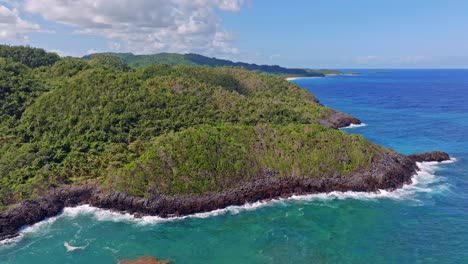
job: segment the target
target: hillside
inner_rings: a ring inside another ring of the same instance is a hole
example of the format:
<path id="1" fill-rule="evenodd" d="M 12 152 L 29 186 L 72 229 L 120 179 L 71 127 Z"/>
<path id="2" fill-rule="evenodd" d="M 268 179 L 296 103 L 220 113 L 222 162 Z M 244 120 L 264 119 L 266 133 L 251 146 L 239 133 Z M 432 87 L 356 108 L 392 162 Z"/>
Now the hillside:
<path id="1" fill-rule="evenodd" d="M 37 49 L 18 47 L 1 47 L 11 52 L 4 52 L 0 61 L 1 90 L 0 135 L 0 204 L 4 206 L 37 195 L 53 186 L 93 181 L 113 189 L 146 196 L 151 188 L 157 188 L 162 193 L 170 195 L 197 194 L 228 189 L 243 181 L 254 178 L 266 169 L 275 171 L 278 176 L 305 175 L 319 177 L 329 174 L 345 174 L 366 166 L 383 150 L 361 138 L 316 125 L 336 115 L 335 111 L 321 105 L 312 94 L 278 77 L 257 74 L 240 68 L 216 67 L 153 65 L 132 69 L 116 57 L 104 55 L 95 56 L 90 60 L 67 58 L 61 59 Z M 39 61 L 40 67 L 29 68 L 24 62 Z"/>
<path id="2" fill-rule="evenodd" d="M 217 67 L 223 66 L 234 67 L 240 67 L 248 70 L 273 74 L 288 76 L 320 77 L 322 77 L 326 74 L 340 74 L 341 72 L 334 70 L 322 70 L 300 69 L 285 68 L 277 65 L 261 65 L 239 62 L 235 62 L 228 60 L 213 58 L 191 53 L 187 54 L 167 53 L 163 53 L 148 55 L 135 55 L 131 53 L 95 53 L 97 54 L 92 54 L 82 57 L 85 59 L 89 59 L 97 55 L 102 54 L 114 56 L 119 58 L 132 67 L 138 67 L 147 66 L 153 64 L 167 64 L 172 66 L 177 65 L 195 65 Z"/>

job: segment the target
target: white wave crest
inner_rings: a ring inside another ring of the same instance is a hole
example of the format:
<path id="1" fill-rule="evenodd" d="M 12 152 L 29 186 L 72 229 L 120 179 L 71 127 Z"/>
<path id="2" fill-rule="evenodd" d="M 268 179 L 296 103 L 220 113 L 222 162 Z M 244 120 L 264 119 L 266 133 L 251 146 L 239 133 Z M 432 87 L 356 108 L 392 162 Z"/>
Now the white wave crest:
<path id="1" fill-rule="evenodd" d="M 348 126 L 340 128 L 341 129 L 349 129 L 363 127 L 367 126 L 367 124 L 363 123 L 359 124 L 351 124 Z"/>
<path id="2" fill-rule="evenodd" d="M 0 242 L 0 246 L 3 245 L 13 244 L 19 241 L 25 236 L 29 234 L 35 234 L 43 232 L 44 229 L 56 221 L 60 215 L 54 217 L 46 218 L 46 219 L 42 221 L 29 226 L 23 226 L 19 231 L 19 235 L 15 237 L 9 239 L 1 240 Z"/>
<path id="3" fill-rule="evenodd" d="M 67 250 L 67 252 L 71 252 L 77 250 L 82 250 L 86 249 L 89 244 L 88 244 L 84 246 L 73 246 L 68 243 L 69 242 L 64 242 L 64 245 Z"/>
<path id="4" fill-rule="evenodd" d="M 205 218 L 222 215 L 227 214 L 237 214 L 243 211 L 251 211 L 264 206 L 270 205 L 274 202 L 278 202 L 281 200 L 273 200 L 269 201 L 260 201 L 252 203 L 247 203 L 243 205 L 237 206 L 229 206 L 225 208 L 213 210 L 213 211 L 197 213 L 190 215 L 178 217 L 163 218 L 159 217 L 151 216 L 145 216 L 140 219 L 143 220 L 138 222 L 141 224 L 152 224 L 162 222 L 177 220 L 191 218 Z"/>
<path id="5" fill-rule="evenodd" d="M 226 208 L 179 217 L 164 218 L 157 216 L 150 216 L 136 217 L 130 214 L 117 212 L 88 205 L 84 205 L 64 208 L 63 212 L 59 215 L 25 228 L 20 231 L 20 235 L 16 238 L 0 241 L 0 245 L 14 243 L 23 238 L 26 234 L 40 232 L 44 227 L 53 223 L 59 218 L 65 217 L 73 219 L 81 215 L 90 215 L 95 219 L 99 221 L 127 222 L 142 225 L 155 224 L 163 222 L 192 218 L 205 218 L 228 214 L 237 214 L 241 212 L 255 210 L 261 207 L 268 206 L 289 201 L 300 201 L 331 200 L 336 199 L 340 200 L 349 199 L 369 200 L 380 199 L 391 199 L 395 200 L 416 199 L 417 193 L 426 193 L 448 189 L 447 185 L 443 184 L 434 185 L 444 179 L 434 174 L 441 164 L 445 164 L 455 162 L 455 157 L 449 160 L 441 162 L 422 162 L 417 164 L 420 169 L 412 179 L 412 183 L 393 191 L 381 190 L 377 192 L 355 192 L 351 191 L 345 192 L 335 192 L 304 195 L 294 195 L 288 198 L 282 198 L 265 201 L 260 201 L 253 203 L 249 203 L 239 206 L 228 206 Z M 65 242 L 64 245 L 68 251 L 83 249 L 87 246 L 76 247 L 72 246 Z"/>
<path id="6" fill-rule="evenodd" d="M 450 160 L 439 162 L 416 162 L 420 170 L 413 176 L 411 184 L 407 184 L 402 187 L 394 191 L 380 190 L 377 192 L 356 192 L 352 191 L 344 192 L 333 192 L 320 194 L 316 194 L 293 196 L 287 199 L 296 200 L 325 200 L 338 199 L 342 200 L 347 199 L 355 199 L 366 200 L 383 198 L 396 200 L 415 199 L 418 193 L 426 193 L 441 190 L 446 190 L 447 186 L 443 184 L 436 186 L 431 186 L 434 184 L 444 179 L 442 177 L 435 175 L 435 171 L 439 168 L 438 165 L 456 162 L 456 158 L 451 158 Z"/>

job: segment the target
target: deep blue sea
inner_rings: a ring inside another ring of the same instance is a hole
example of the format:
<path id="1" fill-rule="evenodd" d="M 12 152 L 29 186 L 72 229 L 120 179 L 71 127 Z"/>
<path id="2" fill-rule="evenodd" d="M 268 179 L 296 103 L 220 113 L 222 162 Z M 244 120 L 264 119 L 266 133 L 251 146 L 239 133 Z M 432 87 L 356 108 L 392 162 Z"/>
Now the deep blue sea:
<path id="1" fill-rule="evenodd" d="M 258 203 L 185 218 L 166 221 L 153 217 L 139 219 L 85 206 L 65 209 L 62 215 L 25 229 L 20 238 L 0 245 L 0 263 L 112 263 L 145 255 L 171 259 L 176 263 L 409 263 L 468 263 L 468 70 L 359 70 L 360 75 L 299 79 L 292 81 L 317 95 L 323 104 L 354 115 L 362 120 L 367 126 L 345 129 L 345 133 L 360 133 L 370 140 L 406 154 L 425 151 L 442 150 L 457 158 L 455 162 L 443 164 L 421 164 L 422 171 L 414 178 L 414 183 L 394 192 L 383 192 L 378 194 L 344 193 L 306 196 L 264 204 Z"/>

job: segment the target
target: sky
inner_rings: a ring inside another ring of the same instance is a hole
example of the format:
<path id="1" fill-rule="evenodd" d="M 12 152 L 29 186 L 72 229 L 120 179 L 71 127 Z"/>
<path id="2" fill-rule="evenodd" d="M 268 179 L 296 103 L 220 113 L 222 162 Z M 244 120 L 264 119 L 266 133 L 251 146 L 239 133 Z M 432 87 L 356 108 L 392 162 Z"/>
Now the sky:
<path id="1" fill-rule="evenodd" d="M 394 0 L 390 1 L 368 0 L 153 0 L 0 0 L 0 44 L 26 45 L 43 48 L 63 56 L 81 56 L 91 53 L 108 51 L 147 54 L 162 52 L 197 53 L 208 56 L 261 64 L 274 64 L 288 67 L 335 68 L 468 68 L 468 0 Z"/>

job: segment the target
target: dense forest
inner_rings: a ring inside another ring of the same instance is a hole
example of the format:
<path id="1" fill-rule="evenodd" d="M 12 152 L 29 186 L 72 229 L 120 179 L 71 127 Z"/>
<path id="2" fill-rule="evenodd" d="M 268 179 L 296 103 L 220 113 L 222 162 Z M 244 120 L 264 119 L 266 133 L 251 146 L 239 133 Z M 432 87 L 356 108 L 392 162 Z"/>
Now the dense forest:
<path id="1" fill-rule="evenodd" d="M 318 125 L 318 121 L 331 115 L 334 111 L 321 105 L 312 94 L 278 76 L 257 73 L 237 67 L 218 67 L 157 64 L 133 68 L 117 57 L 104 54 L 93 56 L 89 59 L 63 58 L 38 48 L 0 46 L 0 208 L 29 197 L 36 197 L 49 188 L 65 184 L 97 183 L 105 187 L 139 196 L 148 196 L 155 192 L 173 196 L 192 195 L 225 190 L 255 177 L 265 170 L 272 170 L 277 177 L 298 175 L 310 177 L 326 177 L 332 175 L 345 175 L 365 167 L 385 150 L 356 135 L 349 135 L 343 132 Z"/>
<path id="2" fill-rule="evenodd" d="M 343 74 L 340 71 L 324 69 L 320 70 L 304 69 L 297 68 L 295 69 L 282 67 L 275 65 L 260 65 L 241 62 L 235 62 L 227 60 L 207 57 L 202 55 L 190 53 L 189 54 L 163 53 L 148 55 L 135 55 L 131 53 L 95 53 L 97 54 L 92 54 L 82 57 L 85 59 L 90 59 L 98 55 L 110 55 L 119 58 L 127 64 L 133 67 L 138 67 L 147 66 L 153 64 L 165 64 L 173 66 L 178 65 L 193 65 L 217 67 L 238 67 L 253 71 L 266 73 L 285 76 L 322 77 L 328 74 Z"/>

